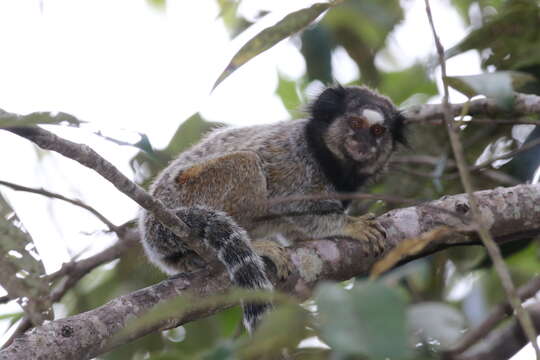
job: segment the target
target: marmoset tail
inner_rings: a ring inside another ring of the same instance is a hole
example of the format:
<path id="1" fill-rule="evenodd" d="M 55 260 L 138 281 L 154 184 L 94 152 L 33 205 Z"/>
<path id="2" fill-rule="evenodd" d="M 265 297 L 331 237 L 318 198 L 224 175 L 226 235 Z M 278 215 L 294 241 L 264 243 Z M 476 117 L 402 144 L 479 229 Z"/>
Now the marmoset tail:
<path id="1" fill-rule="evenodd" d="M 369 243 L 377 250 L 384 251 L 384 230 L 369 216 L 353 217 L 346 214 L 349 201 L 329 200 L 272 201 L 298 195 L 307 197 L 324 193 L 350 193 L 355 191 L 382 171 L 398 142 L 404 142 L 404 117 L 388 99 L 365 87 L 348 87 L 336 86 L 325 89 L 309 107 L 309 118 L 272 124 L 237 128 L 223 128 L 213 131 L 200 142 L 184 152 L 160 173 L 150 188 L 151 194 L 170 208 L 184 221 L 225 266 L 233 284 L 242 288 L 255 289 L 273 289 L 268 275 L 272 273 L 278 277 L 287 277 L 291 265 L 282 248 L 267 238 L 280 234 L 290 242 L 336 236 L 344 236 Z M 168 274 L 191 271 L 207 265 L 200 257 L 188 248 L 186 240 L 176 236 L 146 211 L 141 211 L 140 226 L 144 248 L 150 260 Z M 249 331 L 253 331 L 261 317 L 271 305 L 264 303 L 248 303 L 244 306 L 244 324 Z"/>

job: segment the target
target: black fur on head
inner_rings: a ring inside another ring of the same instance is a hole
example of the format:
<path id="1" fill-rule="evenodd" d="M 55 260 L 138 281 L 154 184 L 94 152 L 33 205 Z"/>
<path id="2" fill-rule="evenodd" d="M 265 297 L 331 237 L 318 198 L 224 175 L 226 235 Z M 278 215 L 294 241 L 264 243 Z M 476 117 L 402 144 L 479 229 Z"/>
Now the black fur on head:
<path id="1" fill-rule="evenodd" d="M 335 86 L 326 88 L 308 108 L 311 118 L 327 122 L 329 122 L 336 117 L 344 113 L 346 109 L 346 89 L 339 84 Z"/>
<path id="2" fill-rule="evenodd" d="M 394 142 L 399 143 L 407 147 L 409 146 L 406 135 L 407 135 L 406 121 L 406 117 L 404 115 L 402 111 L 398 111 L 394 114 L 392 123 L 391 130 L 393 137 Z"/>
<path id="3" fill-rule="evenodd" d="M 338 192 L 352 192 L 382 170 L 397 143 L 406 144 L 405 134 L 405 117 L 388 98 L 377 93 L 365 87 L 336 85 L 325 89 L 312 103 L 309 107 L 310 119 L 306 126 L 306 138 L 309 149 L 325 174 Z M 372 129 L 376 126 L 383 127 L 382 133 L 378 135 L 374 134 Z"/>
<path id="4" fill-rule="evenodd" d="M 384 113 L 385 117 L 389 120 L 388 124 L 392 135 L 394 144 L 399 143 L 408 146 L 406 135 L 406 118 L 401 111 L 397 110 L 392 102 L 387 98 L 378 94 L 367 88 L 363 87 L 347 87 L 337 84 L 324 90 L 308 107 L 309 114 L 311 119 L 317 121 L 325 123 L 319 125 L 323 128 L 330 123 L 336 118 L 344 114 L 349 110 L 351 106 L 363 106 L 369 103 L 374 105 Z"/>

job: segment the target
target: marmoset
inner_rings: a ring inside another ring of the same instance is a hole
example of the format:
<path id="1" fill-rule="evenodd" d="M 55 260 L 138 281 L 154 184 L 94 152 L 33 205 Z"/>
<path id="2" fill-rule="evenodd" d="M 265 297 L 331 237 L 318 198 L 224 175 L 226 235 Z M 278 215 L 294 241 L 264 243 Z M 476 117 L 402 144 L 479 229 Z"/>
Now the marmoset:
<path id="1" fill-rule="evenodd" d="M 279 234 L 290 240 L 343 236 L 372 243 L 380 249 L 384 241 L 384 230 L 369 216 L 354 217 L 347 214 L 349 200 L 310 200 L 308 196 L 332 193 L 351 193 L 378 175 L 385 166 L 397 143 L 404 142 L 404 116 L 389 99 L 365 87 L 337 85 L 325 89 L 308 107 L 309 118 L 272 124 L 235 128 L 222 128 L 215 130 L 169 164 L 157 177 L 150 188 L 150 193 L 175 212 L 219 259 L 224 265 L 234 286 L 251 289 L 273 289 L 267 272 L 270 267 L 278 276 L 286 276 L 290 265 L 278 244 L 264 239 Z M 189 248 L 185 239 L 179 238 L 147 212 L 142 210 L 139 223 L 145 251 L 150 261 L 169 274 L 193 271 L 206 265 L 202 258 Z M 266 303 L 247 303 L 243 305 L 245 327 L 251 332 L 271 305 Z M 304 201 L 271 201 L 292 196 L 306 196 Z"/>

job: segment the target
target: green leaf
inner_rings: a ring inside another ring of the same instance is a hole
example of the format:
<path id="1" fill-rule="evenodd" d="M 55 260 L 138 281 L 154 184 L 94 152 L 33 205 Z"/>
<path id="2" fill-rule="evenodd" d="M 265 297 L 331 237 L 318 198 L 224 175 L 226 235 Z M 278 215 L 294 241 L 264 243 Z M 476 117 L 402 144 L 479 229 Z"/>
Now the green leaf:
<path id="1" fill-rule="evenodd" d="M 42 124 L 54 124 L 67 123 L 70 125 L 78 125 L 83 121 L 81 121 L 72 115 L 61 112 L 56 113 L 50 112 L 36 112 L 26 115 L 21 115 L 7 112 L 0 109 L 0 128 L 16 126 L 28 126 Z"/>
<path id="2" fill-rule="evenodd" d="M 358 40 L 363 43 L 363 48 L 356 50 L 371 51 L 380 49 L 384 44 L 387 37 L 398 23 L 403 19 L 404 13 L 399 1 L 395 0 L 386 1 L 374 0 L 363 0 L 361 1 L 347 1 L 334 8 L 324 19 L 322 23 L 327 26 L 333 31 L 335 36 L 339 37 L 339 32 L 345 29 L 355 34 Z M 369 56 L 372 54 L 365 54 L 362 56 Z"/>
<path id="3" fill-rule="evenodd" d="M 296 83 L 295 81 L 287 79 L 281 74 L 279 74 L 279 78 L 278 87 L 276 91 L 282 102 L 287 111 L 294 117 L 298 115 L 301 103 Z"/>
<path id="4" fill-rule="evenodd" d="M 513 105 L 515 95 L 514 92 L 514 85 L 519 85 L 535 79 L 528 74 L 512 71 L 500 71 L 502 72 L 486 73 L 478 75 L 460 76 L 454 76 L 446 77 L 447 84 L 470 98 L 477 95 L 484 95 L 495 100 L 498 105 L 505 109 L 510 110 Z"/>
<path id="5" fill-rule="evenodd" d="M 540 38 L 538 30 L 540 26 L 540 5 L 537 0 L 515 0 L 513 1 L 503 1 L 496 15 L 486 18 L 482 26 L 471 32 L 457 45 L 447 50 L 445 56 L 449 58 L 472 49 L 480 50 L 483 60 L 483 68 L 493 64 L 498 70 L 520 70 L 540 64 Z M 481 4 L 484 6 L 497 5 L 498 1 L 493 1 L 492 4 Z M 488 48 L 490 50 L 486 52 L 481 51 Z"/>
<path id="6" fill-rule="evenodd" d="M 214 84 L 213 90 L 226 78 L 244 64 L 254 57 L 270 48 L 282 40 L 292 35 L 307 26 L 326 10 L 333 5 L 329 3 L 316 3 L 310 7 L 296 11 L 287 15 L 276 24 L 263 30 L 248 42 L 235 54 L 230 62 Z"/>
<path id="7" fill-rule="evenodd" d="M 210 351 L 209 351 L 202 356 L 201 357 L 202 360 L 234 360 L 238 358 L 234 354 L 234 348 L 233 344 L 229 341 L 230 342 L 225 342 L 221 343 L 216 346 Z"/>
<path id="8" fill-rule="evenodd" d="M 0 315 L 0 320 L 13 319 L 15 319 L 16 322 L 18 320 L 25 314 L 21 312 L 16 312 L 14 313 L 9 313 Z"/>
<path id="9" fill-rule="evenodd" d="M 32 239 L 22 227 L 22 225 L 10 206 L 1 195 L 0 197 L 0 284 L 12 298 L 28 298 L 22 306 L 26 314 L 35 325 L 40 325 L 44 320 L 52 318 L 52 310 L 49 298 L 49 285 L 47 280 L 42 277 L 45 273 L 43 263 L 38 257 L 31 254 L 29 249 L 35 249 Z"/>
<path id="10" fill-rule="evenodd" d="M 167 0 L 146 0 L 147 4 L 153 8 L 158 10 L 161 11 L 165 11 L 167 7 Z"/>
<path id="11" fill-rule="evenodd" d="M 223 22 L 226 27 L 229 31 L 230 36 L 233 38 L 245 30 L 254 23 L 247 20 L 238 13 L 238 9 L 240 5 L 241 1 L 237 0 L 217 0 L 217 4 L 220 8 L 220 12 L 218 16 Z"/>
<path id="12" fill-rule="evenodd" d="M 333 35 L 330 31 L 328 27 L 321 23 L 317 23 L 316 25 L 310 27 L 301 33 L 301 41 L 302 45 L 300 50 L 306 63 L 306 70 L 308 81 L 319 80 L 325 84 L 333 82 L 332 69 L 332 51 L 335 46 L 335 40 Z"/>
<path id="13" fill-rule="evenodd" d="M 410 98 L 411 94 L 425 94 L 429 96 L 433 96 L 437 94 L 437 88 L 435 83 L 428 75 L 428 73 L 425 67 L 419 64 L 416 64 L 402 71 L 394 72 L 381 73 L 381 83 L 378 88 L 380 92 L 390 97 L 396 104 L 400 104 L 404 101 Z"/>
<path id="14" fill-rule="evenodd" d="M 154 150 L 146 136 L 141 134 L 142 138 L 138 143 L 134 145 L 144 150 L 138 153 L 130 162 L 133 169 L 137 169 L 141 164 L 145 164 L 148 168 L 150 174 L 155 174 L 158 172 L 180 153 L 199 141 L 205 133 L 224 124 L 206 121 L 202 118 L 199 113 L 196 113 L 185 121 L 181 123 L 166 148 L 162 150 Z"/>
<path id="15" fill-rule="evenodd" d="M 205 133 L 222 125 L 221 123 L 205 121 L 199 113 L 195 113 L 180 125 L 168 145 L 164 150 L 169 156 L 173 157 L 177 155 L 199 141 Z"/>
<path id="16" fill-rule="evenodd" d="M 405 314 L 406 303 L 401 294 L 395 290 L 378 283 L 368 282 L 361 282 L 348 292 L 340 286 L 335 284 L 324 284 L 317 289 L 316 301 L 320 314 L 321 337 L 334 349 L 345 354 L 358 355 L 363 355 L 377 359 L 391 358 L 396 359 L 404 359 L 408 353 Z"/>
<path id="17" fill-rule="evenodd" d="M 253 335 L 251 340 L 246 347 L 241 350 L 242 358 L 253 359 L 272 359 L 279 358 L 282 349 L 294 349 L 305 336 L 306 332 L 307 312 L 297 305 L 285 305 L 279 307 L 265 316 L 262 322 Z M 287 328 L 287 332 L 282 330 Z"/>

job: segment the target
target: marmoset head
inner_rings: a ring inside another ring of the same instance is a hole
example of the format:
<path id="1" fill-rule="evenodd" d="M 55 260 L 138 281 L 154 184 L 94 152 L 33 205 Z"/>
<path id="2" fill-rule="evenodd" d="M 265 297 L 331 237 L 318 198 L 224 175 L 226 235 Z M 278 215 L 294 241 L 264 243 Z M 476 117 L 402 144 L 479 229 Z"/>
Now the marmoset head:
<path id="1" fill-rule="evenodd" d="M 404 131 L 404 124 L 405 118 L 389 99 L 367 88 L 358 86 L 344 87 L 338 85 L 324 90 L 310 106 L 311 121 L 316 123 L 325 145 L 334 156 L 345 163 L 355 165 L 360 173 L 368 175 L 375 173 L 384 166 L 397 143 L 405 144 Z"/>

